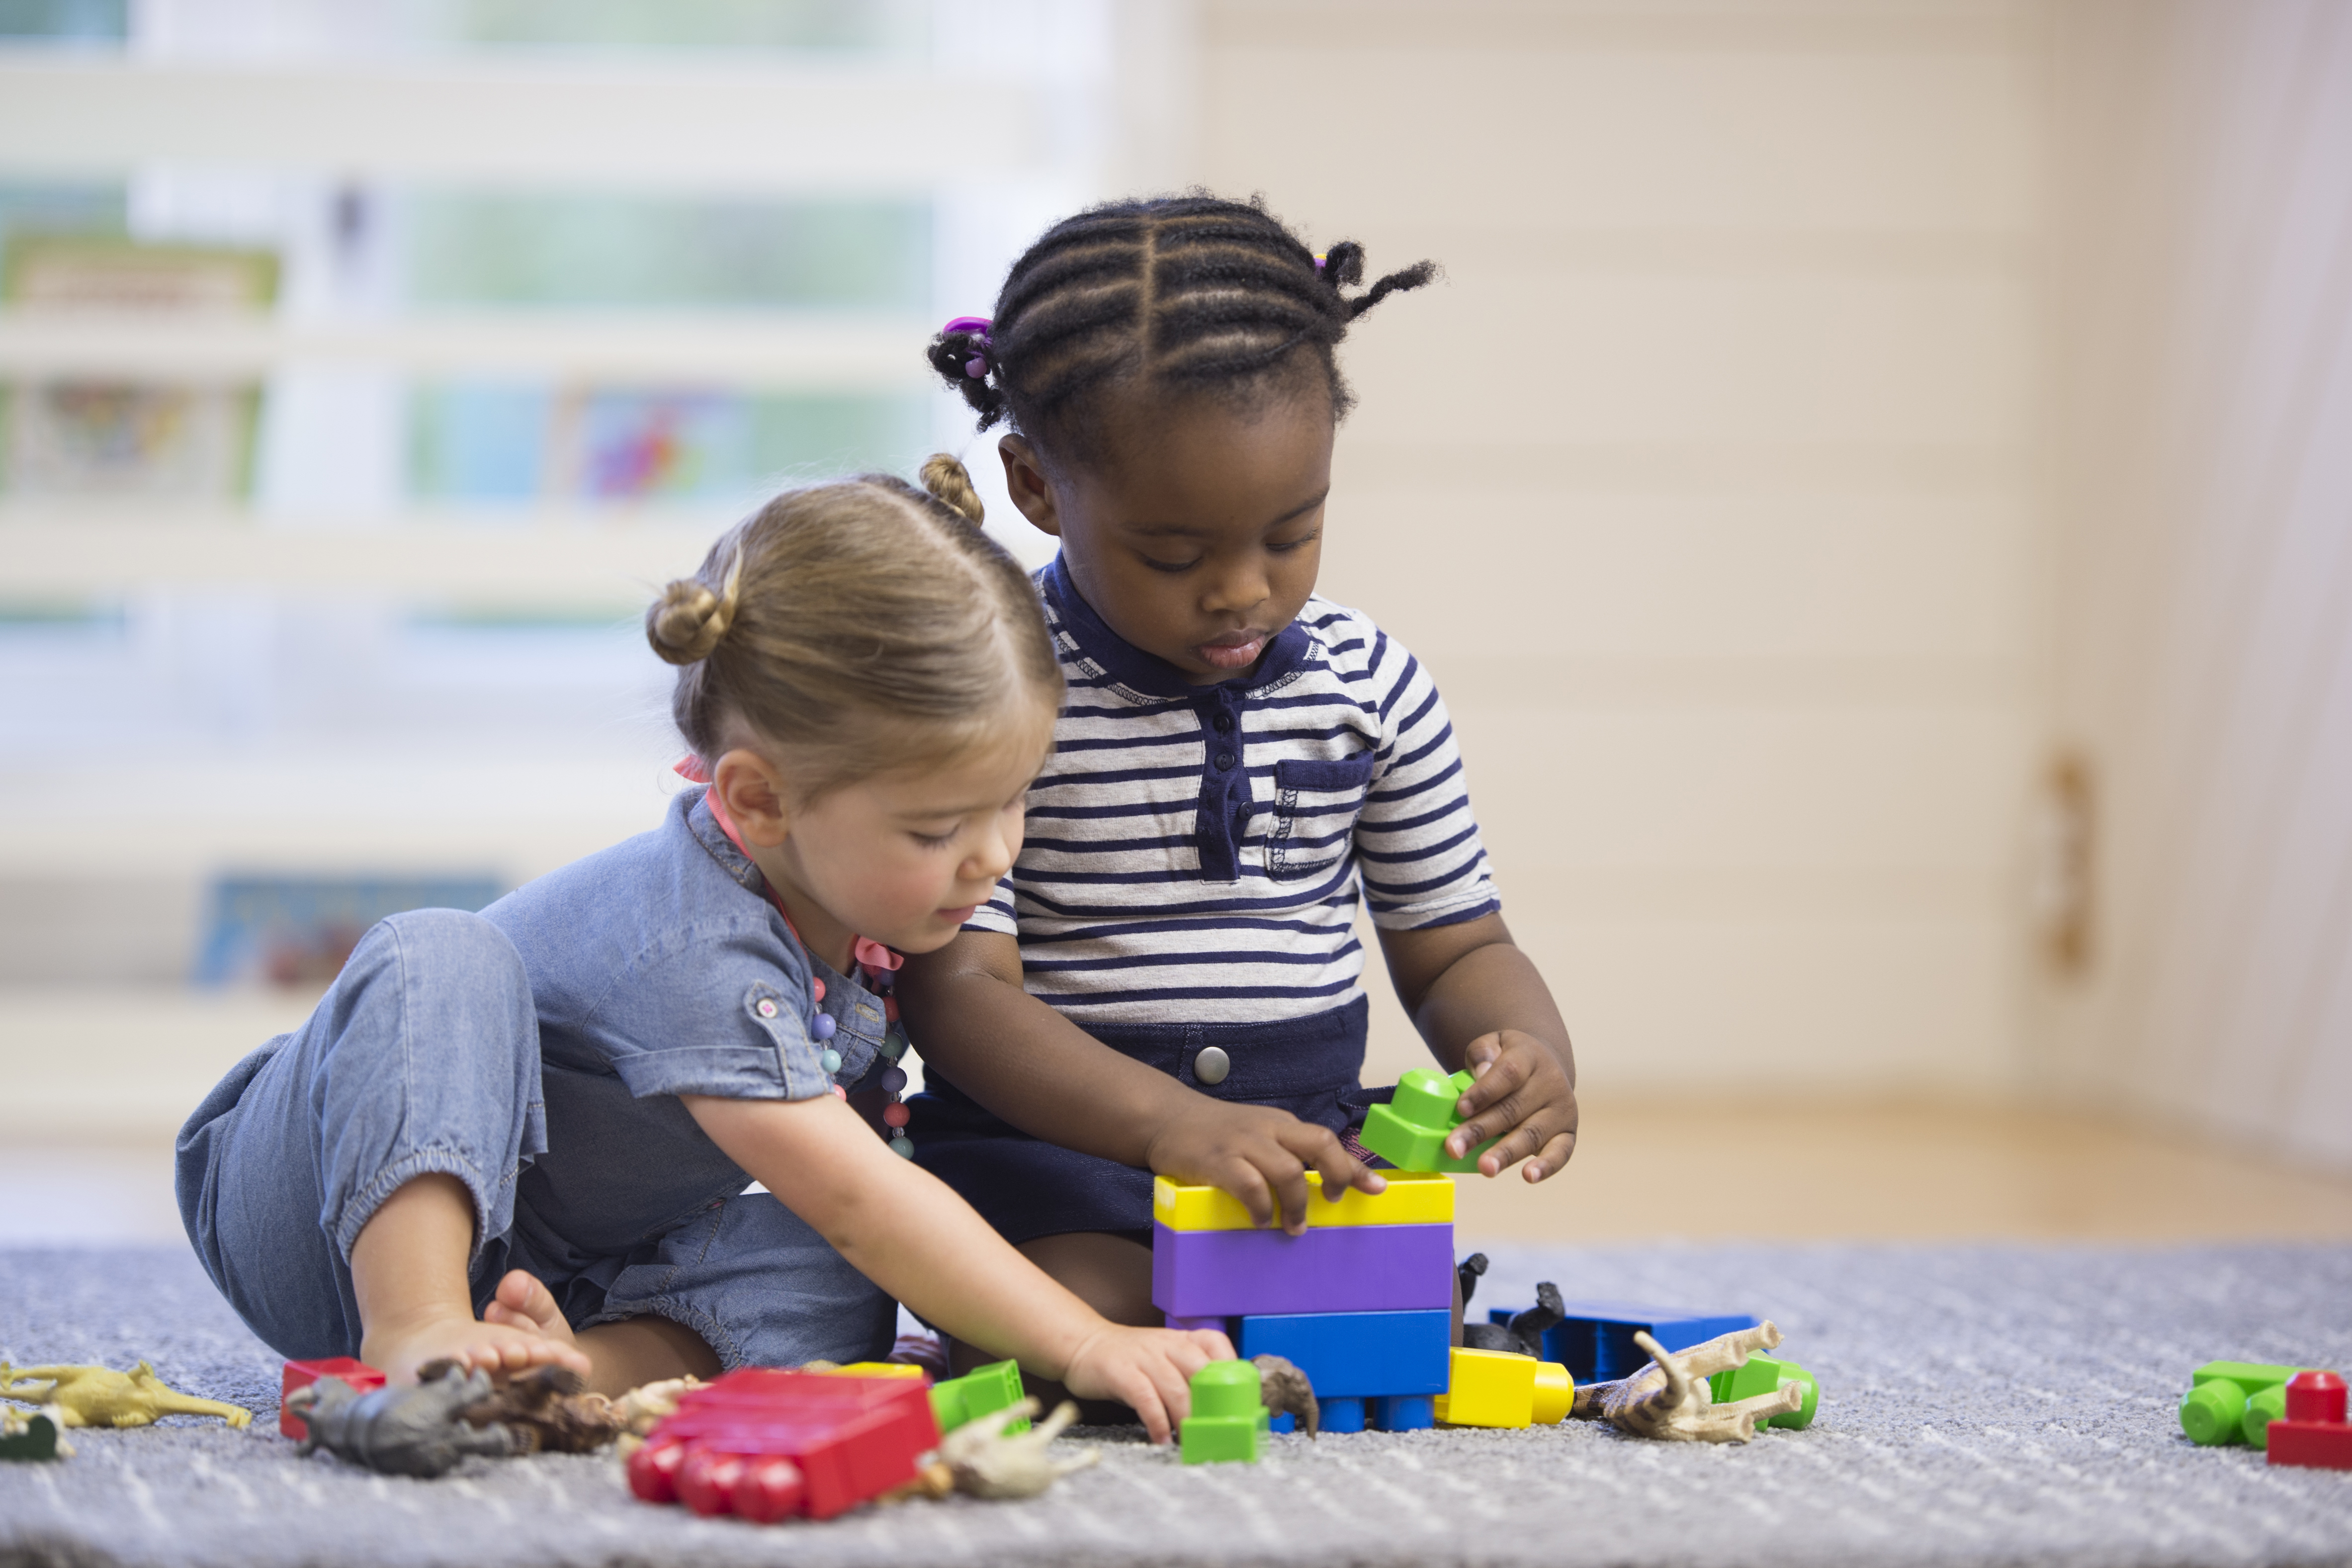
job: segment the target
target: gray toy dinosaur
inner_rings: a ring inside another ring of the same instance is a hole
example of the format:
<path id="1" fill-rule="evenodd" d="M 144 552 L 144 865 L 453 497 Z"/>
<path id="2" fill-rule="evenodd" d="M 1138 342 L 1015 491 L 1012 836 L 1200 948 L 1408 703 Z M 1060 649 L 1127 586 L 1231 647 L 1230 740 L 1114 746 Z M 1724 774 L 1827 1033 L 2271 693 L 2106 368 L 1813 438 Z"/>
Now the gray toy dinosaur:
<path id="1" fill-rule="evenodd" d="M 469 1455 L 507 1458 L 519 1449 L 513 1435 L 504 1425 L 474 1427 L 464 1419 L 467 1409 L 491 1397 L 495 1389 L 487 1372 L 465 1373 L 450 1364 L 436 1377 L 412 1386 L 386 1386 L 361 1394 L 337 1377 L 323 1377 L 286 1397 L 286 1408 L 308 1423 L 309 1435 L 301 1449 L 306 1455 L 322 1447 L 345 1461 L 382 1473 L 430 1479 L 444 1474 Z"/>

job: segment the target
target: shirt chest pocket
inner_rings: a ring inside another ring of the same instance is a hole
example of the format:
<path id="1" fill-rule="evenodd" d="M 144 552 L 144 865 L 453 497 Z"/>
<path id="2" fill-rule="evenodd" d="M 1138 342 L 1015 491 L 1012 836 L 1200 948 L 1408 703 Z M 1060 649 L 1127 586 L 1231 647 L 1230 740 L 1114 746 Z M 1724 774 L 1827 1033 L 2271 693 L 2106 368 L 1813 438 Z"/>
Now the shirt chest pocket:
<path id="1" fill-rule="evenodd" d="M 1267 876 L 1276 880 L 1301 879 L 1326 873 L 1346 858 L 1375 764 L 1375 753 L 1370 751 L 1338 759 L 1285 759 L 1276 763 L 1274 816 L 1266 847 Z"/>

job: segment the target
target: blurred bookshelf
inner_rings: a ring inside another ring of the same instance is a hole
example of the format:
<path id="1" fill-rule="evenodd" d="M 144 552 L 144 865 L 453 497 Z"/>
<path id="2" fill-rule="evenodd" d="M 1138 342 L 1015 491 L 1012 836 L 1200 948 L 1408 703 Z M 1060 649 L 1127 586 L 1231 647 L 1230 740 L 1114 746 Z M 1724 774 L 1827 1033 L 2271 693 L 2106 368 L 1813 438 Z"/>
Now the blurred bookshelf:
<path id="1" fill-rule="evenodd" d="M 0 1062 L 15 1076 L 118 992 L 192 1082 L 314 989 L 318 969 L 209 974 L 226 991 L 194 991 L 224 890 L 276 879 L 332 888 L 498 890 L 651 826 L 677 784 L 667 699 L 673 674 L 645 648 L 636 618 L 659 584 L 693 569 L 715 536 L 780 487 L 971 445 L 970 412 L 929 380 L 920 352 L 940 320 L 985 307 L 1005 263 L 1045 222 L 1101 193 L 1118 126 L 1117 6 L 1104 0 L 0 0 Z M 54 1062 L 51 1114 L 85 1089 L 75 1051 Z M 161 1076 L 154 1114 L 188 1087 Z"/>

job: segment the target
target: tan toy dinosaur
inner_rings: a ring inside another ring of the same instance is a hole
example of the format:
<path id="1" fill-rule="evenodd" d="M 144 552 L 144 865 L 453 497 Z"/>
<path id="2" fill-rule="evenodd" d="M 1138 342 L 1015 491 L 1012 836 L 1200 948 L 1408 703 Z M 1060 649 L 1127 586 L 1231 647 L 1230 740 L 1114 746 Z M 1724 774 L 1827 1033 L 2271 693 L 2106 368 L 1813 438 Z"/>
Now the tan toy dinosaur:
<path id="1" fill-rule="evenodd" d="M 166 1386 L 144 1361 L 127 1373 L 95 1366 L 52 1365 L 18 1368 L 0 1361 L 0 1396 L 31 1405 L 53 1406 L 67 1427 L 91 1426 L 135 1427 L 149 1425 L 164 1415 L 216 1415 L 238 1429 L 250 1426 L 252 1413 L 239 1406 L 182 1394 Z"/>
<path id="2" fill-rule="evenodd" d="M 1575 1391 L 1570 1418 L 1603 1420 L 1630 1436 L 1668 1441 L 1747 1442 L 1754 1438 L 1758 1420 L 1799 1409 L 1804 1390 L 1793 1384 L 1778 1392 L 1714 1407 L 1707 1380 L 1713 1373 L 1742 1365 L 1752 1352 L 1777 1348 L 1783 1337 L 1769 1320 L 1759 1327 L 1734 1331 L 1675 1353 L 1666 1352 L 1648 1332 L 1636 1331 L 1633 1341 L 1652 1356 L 1652 1363 L 1624 1379 L 1585 1384 Z"/>
<path id="3" fill-rule="evenodd" d="M 1048 1455 L 1046 1447 L 1078 1416 L 1076 1404 L 1064 1400 L 1048 1417 L 1027 1433 L 1007 1436 L 1003 1430 L 1007 1424 L 1036 1414 L 1040 1403 L 1032 1396 L 1003 1409 L 980 1415 L 946 1435 L 940 1445 L 939 1460 L 950 1469 L 954 1490 L 982 1499 L 1013 1499 L 1033 1497 L 1045 1491 L 1058 1478 L 1099 1462 L 1099 1450 L 1086 1448 L 1065 1459 Z"/>

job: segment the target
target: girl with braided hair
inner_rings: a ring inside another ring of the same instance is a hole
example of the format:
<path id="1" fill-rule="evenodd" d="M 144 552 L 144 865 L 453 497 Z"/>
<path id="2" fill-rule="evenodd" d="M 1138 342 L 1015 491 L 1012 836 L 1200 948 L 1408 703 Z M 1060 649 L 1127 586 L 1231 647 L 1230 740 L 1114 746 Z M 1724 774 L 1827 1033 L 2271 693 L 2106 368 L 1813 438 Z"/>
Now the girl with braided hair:
<path id="1" fill-rule="evenodd" d="M 1364 249 L 1344 242 L 1319 258 L 1263 206 L 1198 195 L 1102 205 L 1055 225 L 1012 268 L 991 318 L 952 321 L 930 345 L 930 363 L 995 428 L 1012 500 L 1061 550 L 1036 579 L 1068 686 L 1054 756 L 1029 791 L 1029 837 L 1009 875 L 957 940 L 911 963 L 901 994 L 928 1074 L 911 1128 L 916 1154 L 1048 1270 L 1116 1321 L 1152 1323 L 1149 1248 L 1153 1174 L 1224 1187 L 1261 1222 L 1304 1228 L 1311 1169 L 1328 1196 L 1382 1186 L 1352 1137 L 1372 1096 L 1360 1086 L 1368 1012 L 1353 928 L 1360 889 L 1399 994 L 1440 1063 L 1475 1075 L 1450 1152 L 1499 1137 L 1478 1167 L 1545 1180 L 1568 1161 L 1578 1128 L 1570 1041 L 1552 997 L 1504 925 L 1444 707 L 1427 671 L 1367 616 L 1314 595 L 1337 422 L 1351 403 L 1333 351 L 1358 317 L 1435 275 L 1427 261 L 1363 285 Z"/>
<path id="2" fill-rule="evenodd" d="M 1233 1352 L 1223 1334 L 1114 1326 L 1023 1258 L 940 1182 L 906 1159 L 894 976 L 903 958 L 952 940 L 1019 851 L 1024 790 L 1048 751 L 1063 680 L 1026 577 L 980 529 L 981 508 L 961 463 L 937 456 L 918 488 L 877 475 L 787 492 L 719 541 L 694 576 L 672 583 L 646 616 L 653 648 L 679 670 L 672 710 L 693 754 L 678 770 L 704 787 L 677 795 L 658 828 L 531 882 L 481 911 L 419 910 L 385 920 L 364 938 L 308 1023 L 240 1062 L 193 1115 L 179 1136 L 177 1187 L 187 1232 L 217 1287 L 260 1337 L 291 1358 L 354 1354 L 401 1382 L 437 1359 L 499 1374 L 562 1363 L 610 1395 L 659 1379 L 741 1366 L 875 1359 L 892 1346 L 896 1295 L 950 1331 L 1088 1394 L 1135 1404 L 1157 1439 L 1187 1414 L 1190 1374 Z"/>

